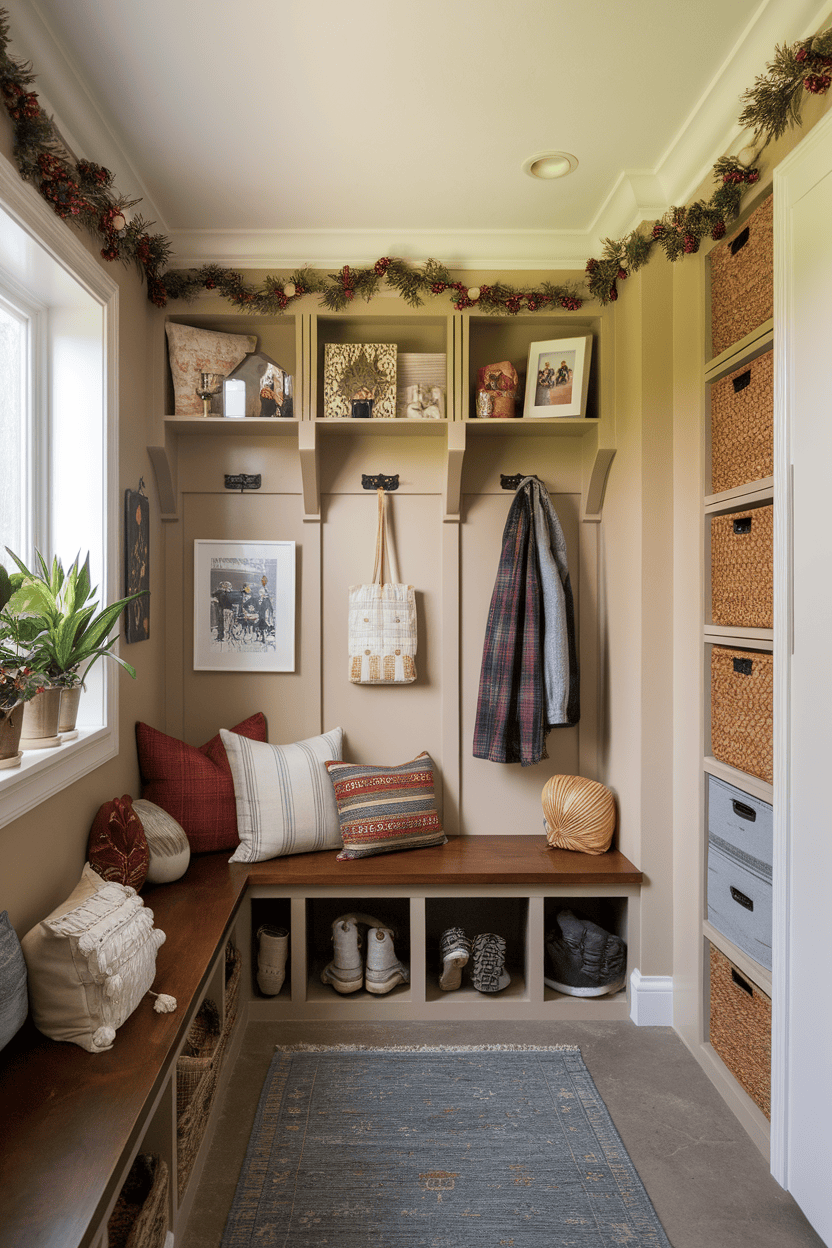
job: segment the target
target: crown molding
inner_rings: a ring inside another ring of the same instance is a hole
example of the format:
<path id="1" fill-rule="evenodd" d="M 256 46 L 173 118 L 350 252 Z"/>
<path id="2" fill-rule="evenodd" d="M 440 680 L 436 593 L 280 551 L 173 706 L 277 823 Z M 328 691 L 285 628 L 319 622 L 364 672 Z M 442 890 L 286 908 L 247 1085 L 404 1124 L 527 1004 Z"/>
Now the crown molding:
<path id="1" fill-rule="evenodd" d="M 452 269 L 474 269 L 553 270 L 583 268 L 588 255 L 586 235 L 580 232 L 516 230 L 482 231 L 458 231 L 334 230 L 173 230 L 170 235 L 173 246 L 172 267 L 184 268 L 207 263 L 253 268 L 273 268 L 292 269 L 305 263 L 315 268 L 341 268 L 345 263 L 357 268 L 374 263 L 380 256 L 393 255 L 416 263 L 433 256 Z"/>

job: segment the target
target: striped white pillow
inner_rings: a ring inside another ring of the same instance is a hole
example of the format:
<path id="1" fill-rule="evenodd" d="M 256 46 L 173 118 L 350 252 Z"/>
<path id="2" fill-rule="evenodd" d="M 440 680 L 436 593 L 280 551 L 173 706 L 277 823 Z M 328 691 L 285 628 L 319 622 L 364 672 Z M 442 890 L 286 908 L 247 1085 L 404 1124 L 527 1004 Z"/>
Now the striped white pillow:
<path id="1" fill-rule="evenodd" d="M 256 862 L 286 855 L 341 847 L 342 843 L 335 795 L 325 765 L 326 760 L 341 760 L 343 729 L 337 728 L 319 736 L 288 745 L 277 745 L 251 740 L 226 730 L 219 730 L 227 754 L 233 778 L 240 843 L 229 861 L 234 862 Z"/>

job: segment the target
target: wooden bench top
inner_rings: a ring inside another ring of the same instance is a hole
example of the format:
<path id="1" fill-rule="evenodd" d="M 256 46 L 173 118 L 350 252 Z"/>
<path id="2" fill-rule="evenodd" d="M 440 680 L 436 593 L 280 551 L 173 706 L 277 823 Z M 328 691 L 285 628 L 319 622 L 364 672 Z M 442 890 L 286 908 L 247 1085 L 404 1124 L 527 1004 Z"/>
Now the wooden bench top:
<path id="1" fill-rule="evenodd" d="M 601 855 L 591 855 L 549 848 L 543 835 L 506 835 L 453 836 L 444 846 L 338 862 L 333 851 L 284 857 L 256 864 L 250 870 L 249 883 L 273 886 L 341 886 L 495 885 L 504 884 L 549 887 L 566 885 L 639 884 L 643 874 L 620 852 L 613 850 Z"/>
<path id="2" fill-rule="evenodd" d="M 99 1055 L 45 1038 L 28 1022 L 0 1055 L 0 1248 L 75 1248 L 102 1215 L 114 1191 L 121 1159 L 139 1141 L 145 1106 L 156 1096 L 168 1072 L 215 953 L 231 925 L 249 884 L 276 886 L 344 885 L 521 884 L 555 887 L 567 884 L 638 884 L 643 874 L 616 850 L 597 857 L 548 849 L 542 836 L 481 836 L 454 838 L 445 846 L 338 863 L 333 851 L 289 857 L 253 865 L 229 864 L 226 853 L 194 857 L 184 878 L 172 884 L 148 887 L 142 895 L 167 939 L 158 952 L 154 990 L 176 996 L 180 1007 L 172 1014 L 156 1014 L 147 996 L 120 1029 L 112 1049 Z"/>

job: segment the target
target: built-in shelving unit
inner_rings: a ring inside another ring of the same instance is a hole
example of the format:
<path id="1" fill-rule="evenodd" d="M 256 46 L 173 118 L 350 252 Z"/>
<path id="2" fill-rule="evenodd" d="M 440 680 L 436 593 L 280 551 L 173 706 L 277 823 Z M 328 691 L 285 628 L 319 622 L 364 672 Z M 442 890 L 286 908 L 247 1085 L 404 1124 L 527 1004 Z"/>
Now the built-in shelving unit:
<path id="1" fill-rule="evenodd" d="M 258 334 L 261 350 L 295 368 L 294 406 L 297 416 L 291 418 L 228 420 L 218 416 L 165 416 L 163 445 L 148 447 L 162 500 L 162 519 L 177 520 L 176 489 L 178 462 L 186 438 L 197 437 L 297 439 L 301 461 L 305 515 L 310 520 L 320 516 L 318 457 L 331 438 L 445 438 L 446 515 L 458 518 L 462 470 L 469 438 L 579 438 L 594 446 L 586 475 L 584 519 L 599 520 L 607 474 L 615 452 L 611 445 L 603 446 L 599 372 L 603 358 L 601 329 L 605 314 L 572 316 L 522 315 L 514 317 L 489 317 L 457 313 L 445 317 L 422 312 L 404 313 L 393 304 L 379 310 L 342 313 L 297 313 L 275 318 L 194 311 L 172 318 L 215 331 Z M 437 420 L 411 418 L 358 420 L 324 417 L 322 396 L 325 343 L 395 342 L 399 352 L 428 352 L 446 355 L 446 419 Z M 586 418 L 476 419 L 473 414 L 477 369 L 492 360 L 511 359 L 523 379 L 530 343 L 591 333 L 594 343 Z M 172 394 L 166 396 L 172 411 Z"/>
<path id="2" fill-rule="evenodd" d="M 701 842 L 702 884 L 700 896 L 701 985 L 701 1029 L 694 1050 L 699 1061 L 764 1154 L 769 1152 L 769 1120 L 719 1055 L 711 1040 L 712 1025 L 709 974 L 709 947 L 714 946 L 735 967 L 735 984 L 772 996 L 772 973 L 731 939 L 708 917 L 709 873 L 709 835 L 714 831 L 708 802 L 710 777 L 731 786 L 742 808 L 742 796 L 772 805 L 773 784 L 713 756 L 711 745 L 711 652 L 714 645 L 744 652 L 753 660 L 753 655 L 774 653 L 774 627 L 753 627 L 743 624 L 714 623 L 711 611 L 711 523 L 714 518 L 748 514 L 773 503 L 775 478 L 770 475 L 740 482 L 727 489 L 713 491 L 710 399 L 714 386 L 732 377 L 735 393 L 748 384 L 742 371 L 772 351 L 773 322 L 769 317 L 705 364 L 701 378 L 705 393 L 704 484 L 702 509 L 703 573 L 702 671 L 704 740 L 701 776 L 703 785 Z M 747 907 L 753 903 L 735 888 L 738 901 Z M 709 331 L 709 307 L 706 299 L 706 320 Z M 711 272 L 706 258 L 706 282 Z"/>

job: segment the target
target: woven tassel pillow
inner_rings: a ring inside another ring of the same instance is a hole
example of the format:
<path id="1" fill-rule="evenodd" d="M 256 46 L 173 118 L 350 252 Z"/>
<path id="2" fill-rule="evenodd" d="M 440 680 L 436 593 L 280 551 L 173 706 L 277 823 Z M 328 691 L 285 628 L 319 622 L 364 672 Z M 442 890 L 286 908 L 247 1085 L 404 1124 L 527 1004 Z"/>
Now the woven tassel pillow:
<path id="1" fill-rule="evenodd" d="M 165 940 L 165 934 L 154 928 L 153 914 L 132 888 L 104 880 L 86 863 L 79 883 L 69 898 L 28 933 L 21 942 L 28 969 L 29 998 L 33 1019 L 39 1030 L 52 1039 L 76 1043 L 90 1052 L 102 1052 L 112 1047 L 116 1032 L 137 1006 L 154 981 L 157 950 Z M 169 1003 L 173 998 L 159 998 Z"/>

